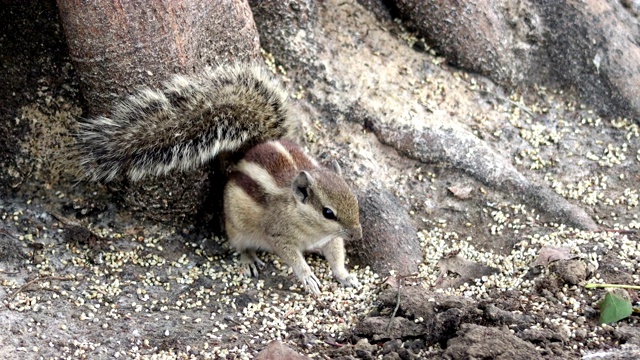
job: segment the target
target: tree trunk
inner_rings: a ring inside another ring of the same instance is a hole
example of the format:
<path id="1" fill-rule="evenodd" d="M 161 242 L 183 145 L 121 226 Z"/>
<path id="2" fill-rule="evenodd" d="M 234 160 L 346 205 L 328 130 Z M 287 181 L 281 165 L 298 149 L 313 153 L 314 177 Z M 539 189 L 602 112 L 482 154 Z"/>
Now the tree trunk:
<path id="1" fill-rule="evenodd" d="M 101 1 L 57 0 L 58 6 L 73 62 L 79 72 L 84 95 L 90 115 L 108 112 L 114 100 L 142 85 L 155 86 L 175 73 L 187 74 L 197 72 L 209 64 L 239 59 L 253 58 L 259 55 L 259 41 L 251 11 L 245 0 L 195 0 Z"/>
<path id="2" fill-rule="evenodd" d="M 245 61 L 259 56 L 259 39 L 250 8 L 245 0 L 163 0 L 129 1 L 107 0 L 101 1 L 57 0 L 72 60 L 79 74 L 82 93 L 87 102 L 84 107 L 89 112 L 84 116 L 107 115 L 117 100 L 143 86 L 155 88 L 175 74 L 196 74 L 202 72 L 204 67 L 224 62 Z M 176 219 L 185 214 L 195 214 L 207 197 L 209 187 L 208 170 L 204 168 L 188 173 L 176 173 L 169 177 L 151 179 L 133 184 L 118 181 L 110 186 L 113 194 L 121 194 L 123 203 L 145 215 L 158 220 Z M 215 213 L 216 209 L 210 209 L 209 213 Z"/>
<path id="3" fill-rule="evenodd" d="M 462 68 L 485 75 L 504 85 L 528 89 L 537 84 L 554 85 L 560 84 L 569 89 L 575 89 L 580 98 L 605 115 L 636 117 L 640 114 L 640 97 L 637 92 L 640 87 L 637 65 L 640 61 L 640 48 L 638 44 L 638 21 L 615 0 L 567 0 L 521 1 L 483 0 L 471 2 L 449 0 L 439 1 L 415 0 L 393 0 L 394 9 L 410 28 L 415 30 L 452 63 Z"/>

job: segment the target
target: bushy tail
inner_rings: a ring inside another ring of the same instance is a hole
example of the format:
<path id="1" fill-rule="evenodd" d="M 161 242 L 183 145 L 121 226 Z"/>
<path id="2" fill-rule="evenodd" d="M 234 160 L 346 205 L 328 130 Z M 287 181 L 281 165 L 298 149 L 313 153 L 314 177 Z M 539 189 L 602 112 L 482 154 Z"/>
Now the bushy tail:
<path id="1" fill-rule="evenodd" d="M 289 112 L 288 95 L 283 88 L 263 66 L 251 63 L 221 66 L 215 69 L 208 69 L 199 77 L 176 76 L 165 84 L 161 90 L 143 89 L 130 96 L 115 106 L 110 117 L 101 116 L 82 122 L 78 136 L 81 162 L 89 178 L 96 181 L 110 181 L 120 174 L 127 174 L 134 182 L 147 174 L 158 175 L 164 174 L 175 168 L 186 170 L 200 166 L 213 158 L 222 151 L 234 151 L 247 144 L 291 136 L 296 125 Z"/>

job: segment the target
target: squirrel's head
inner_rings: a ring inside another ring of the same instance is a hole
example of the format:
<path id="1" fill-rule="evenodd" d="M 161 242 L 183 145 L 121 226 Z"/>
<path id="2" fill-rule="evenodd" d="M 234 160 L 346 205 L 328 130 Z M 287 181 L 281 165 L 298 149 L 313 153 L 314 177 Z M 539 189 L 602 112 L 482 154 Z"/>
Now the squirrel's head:
<path id="1" fill-rule="evenodd" d="M 359 219 L 359 207 L 357 199 L 344 180 L 339 165 L 334 161 L 334 171 L 319 168 L 309 171 L 300 171 L 292 183 L 292 190 L 306 221 L 309 221 L 308 225 L 317 228 L 324 235 L 332 235 L 339 236 L 347 240 L 358 240 L 362 238 L 362 231 Z"/>

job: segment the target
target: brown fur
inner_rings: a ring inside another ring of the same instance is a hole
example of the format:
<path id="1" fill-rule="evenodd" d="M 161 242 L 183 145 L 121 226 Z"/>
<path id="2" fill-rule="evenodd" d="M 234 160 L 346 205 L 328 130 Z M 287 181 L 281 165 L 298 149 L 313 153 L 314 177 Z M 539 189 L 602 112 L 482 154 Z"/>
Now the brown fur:
<path id="1" fill-rule="evenodd" d="M 120 174 L 125 173 L 133 180 L 138 180 L 147 174 L 160 175 L 177 168 L 184 171 L 203 165 L 222 151 L 233 152 L 268 140 L 290 137 L 297 126 L 297 121 L 291 117 L 287 91 L 261 65 L 240 63 L 207 70 L 198 77 L 176 76 L 159 90 L 143 89 L 125 99 L 116 106 L 109 117 L 102 116 L 84 121 L 77 137 L 82 162 L 90 179 L 95 180 L 110 181 Z"/>
<path id="2" fill-rule="evenodd" d="M 256 250 L 272 251 L 291 267 L 295 274 L 310 292 L 319 293 L 320 283 L 302 256 L 305 251 L 320 250 L 329 263 L 336 279 L 348 286 L 357 285 L 357 279 L 346 271 L 343 239 L 361 239 L 357 199 L 339 174 L 322 168 L 297 145 L 282 138 L 291 137 L 298 123 L 292 116 L 287 93 L 262 66 L 254 64 L 234 64 L 207 70 L 198 77 L 176 76 L 159 90 L 142 89 L 118 104 L 110 115 L 87 120 L 82 125 L 77 137 L 82 161 L 88 178 L 98 181 L 110 181 L 123 173 L 135 181 L 148 174 L 159 175 L 177 169 L 185 171 L 205 164 L 220 154 L 239 154 L 251 148 L 237 164 L 224 190 L 224 204 L 225 222 L 230 244 L 239 251 L 245 274 L 257 274 L 256 264 L 262 264 L 255 255 Z M 330 208 L 337 217 L 325 216 Z"/>
<path id="3" fill-rule="evenodd" d="M 357 199 L 339 174 L 317 166 L 314 160 L 307 156 L 300 147 L 291 142 L 273 141 L 256 146 L 237 164 L 236 171 L 249 177 L 265 191 L 266 204 L 254 200 L 260 196 L 251 193 L 257 187 L 247 186 L 248 182 L 231 181 L 225 190 L 224 202 L 226 227 L 230 245 L 240 252 L 245 275 L 257 274 L 256 264 L 261 264 L 254 253 L 257 249 L 275 253 L 287 264 L 292 267 L 294 272 L 308 291 L 318 294 L 320 285 L 319 281 L 311 271 L 303 256 L 304 251 L 320 250 L 330 264 L 334 276 L 343 284 L 352 286 L 357 284 L 357 279 L 344 268 L 345 254 L 342 239 L 360 239 L 362 235 L 360 224 Z M 322 213 L 326 207 L 336 213 L 337 219 L 326 219 Z"/>
<path id="4" fill-rule="evenodd" d="M 291 141 L 282 139 L 278 141 L 289 153 L 293 159 L 298 169 L 303 170 L 308 170 L 318 168 L 318 166 L 315 161 L 306 154 L 298 145 Z"/>
<path id="5" fill-rule="evenodd" d="M 248 151 L 243 160 L 254 163 L 265 169 L 268 173 L 272 175 L 275 180 L 277 185 L 281 187 L 289 184 L 294 174 L 300 169 L 296 163 L 292 163 L 293 159 L 280 151 L 275 145 L 281 142 L 268 142 L 257 145 L 249 151 Z"/>
<path id="6" fill-rule="evenodd" d="M 266 202 L 266 195 L 265 190 L 254 179 L 242 172 L 238 171 L 233 171 L 230 175 L 229 181 L 234 183 L 255 201 L 259 204 L 264 205 Z"/>

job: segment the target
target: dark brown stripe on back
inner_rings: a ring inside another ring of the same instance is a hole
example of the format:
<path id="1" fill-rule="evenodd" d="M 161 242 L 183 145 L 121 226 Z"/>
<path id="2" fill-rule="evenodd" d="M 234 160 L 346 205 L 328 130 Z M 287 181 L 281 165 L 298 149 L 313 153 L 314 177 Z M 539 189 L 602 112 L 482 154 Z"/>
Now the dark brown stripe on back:
<path id="1" fill-rule="evenodd" d="M 288 158 L 283 154 L 271 143 L 263 143 L 254 147 L 245 155 L 244 160 L 258 165 L 269 173 L 279 187 L 284 187 L 289 185 L 297 172 L 294 166 Z"/>
<path id="2" fill-rule="evenodd" d="M 246 193 L 255 201 L 260 204 L 266 204 L 266 198 L 265 191 L 260 184 L 257 183 L 254 179 L 242 172 L 238 171 L 233 171 L 230 176 L 230 181 L 232 181 Z"/>
<path id="3" fill-rule="evenodd" d="M 307 154 L 303 150 L 300 146 L 295 143 L 291 141 L 285 140 L 278 140 L 281 144 L 289 153 L 291 157 L 294 161 L 298 170 L 311 170 L 317 168 Z"/>

